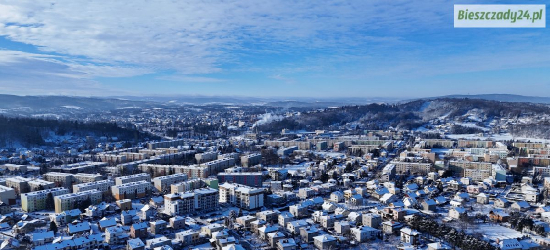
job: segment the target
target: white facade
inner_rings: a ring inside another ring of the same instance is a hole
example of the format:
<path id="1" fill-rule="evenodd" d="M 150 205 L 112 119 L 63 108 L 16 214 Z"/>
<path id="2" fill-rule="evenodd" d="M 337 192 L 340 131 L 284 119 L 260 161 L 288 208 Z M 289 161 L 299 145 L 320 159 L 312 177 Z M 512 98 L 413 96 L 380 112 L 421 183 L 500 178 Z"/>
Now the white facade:
<path id="1" fill-rule="evenodd" d="M 244 185 L 225 183 L 219 186 L 219 193 L 220 191 L 219 202 L 222 203 L 228 203 L 244 209 L 250 210 L 258 208 L 263 207 L 264 203 L 264 189 L 249 187 Z"/>
<path id="2" fill-rule="evenodd" d="M 108 191 L 111 186 L 114 186 L 114 181 L 110 180 L 103 180 L 99 181 L 92 182 L 86 183 L 84 183 L 73 185 L 73 192 L 75 193 L 84 191 L 97 189 L 98 190 L 104 192 Z"/>
<path id="3" fill-rule="evenodd" d="M 137 174 L 133 175 L 118 177 L 115 180 L 115 184 L 118 185 L 119 185 L 132 182 L 142 181 L 142 180 L 150 182 L 151 181 L 151 177 L 149 174 L 145 173 L 140 173 L 142 174 Z"/>

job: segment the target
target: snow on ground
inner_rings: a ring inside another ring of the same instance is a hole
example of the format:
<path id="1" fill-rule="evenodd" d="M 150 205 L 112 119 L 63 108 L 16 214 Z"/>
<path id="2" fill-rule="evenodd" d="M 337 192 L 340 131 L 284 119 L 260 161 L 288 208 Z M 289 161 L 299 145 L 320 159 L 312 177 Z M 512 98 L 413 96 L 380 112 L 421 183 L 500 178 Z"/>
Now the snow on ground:
<path id="1" fill-rule="evenodd" d="M 456 125 L 459 125 L 464 127 L 468 127 L 480 129 L 484 131 L 488 131 L 491 129 L 484 127 L 482 127 L 474 123 L 469 122 L 466 122 L 462 123 L 456 123 Z"/>
<path id="2" fill-rule="evenodd" d="M 447 148 L 433 148 L 432 147 L 431 152 L 436 154 L 439 158 L 442 158 L 451 150 Z"/>
<path id="3" fill-rule="evenodd" d="M 504 133 L 506 134 L 500 134 L 485 136 L 479 136 L 475 134 L 457 134 L 447 135 L 448 138 L 453 139 L 463 139 L 474 140 L 478 139 L 483 140 L 494 140 L 498 141 L 509 140 L 517 140 L 524 141 L 539 142 L 550 143 L 550 140 L 546 139 L 534 138 L 520 137 L 516 137 L 508 133 Z"/>
<path id="4" fill-rule="evenodd" d="M 137 202 L 133 202 L 132 205 L 132 209 L 137 210 L 141 210 L 144 206 L 144 204 Z"/>
<path id="5" fill-rule="evenodd" d="M 315 152 L 315 156 L 316 155 L 324 157 L 340 158 L 344 158 L 347 156 L 343 153 L 335 152 Z"/>
<path id="6" fill-rule="evenodd" d="M 50 131 L 48 134 L 47 138 L 45 138 L 45 141 L 48 142 L 55 142 L 67 140 L 73 140 L 74 138 L 73 136 L 66 134 L 68 135 L 56 135 L 54 131 Z"/>
<path id="7" fill-rule="evenodd" d="M 47 113 L 43 114 L 35 114 L 31 116 L 34 117 L 43 118 L 50 117 L 48 118 L 60 119 L 61 117 L 61 116 L 56 114 L 50 113 Z"/>
<path id="8" fill-rule="evenodd" d="M 206 243 L 204 244 L 195 246 L 190 249 L 194 249 L 203 250 L 209 249 L 208 250 L 212 249 L 212 247 L 210 243 Z"/>
<path id="9" fill-rule="evenodd" d="M 428 102 L 423 103 L 421 107 L 419 108 L 419 112 L 422 112 L 428 108 L 431 103 L 431 101 L 426 101 Z"/>
<path id="10" fill-rule="evenodd" d="M 423 126 L 419 127 L 415 129 L 414 130 L 414 131 L 421 132 L 425 132 L 429 131 L 429 129 Z"/>
<path id="11" fill-rule="evenodd" d="M 77 109 L 78 110 L 83 108 L 76 106 L 67 105 L 65 106 L 61 106 L 61 107 L 69 109 Z"/>
<path id="12" fill-rule="evenodd" d="M 439 117 L 438 118 L 438 119 L 443 120 L 447 118 L 451 113 L 452 112 L 449 112 L 444 115 Z"/>
<path id="13" fill-rule="evenodd" d="M 444 154 L 448 153 L 451 149 L 445 148 L 431 148 L 431 152 L 439 154 Z"/>
<path id="14" fill-rule="evenodd" d="M 504 239 L 520 238 L 524 235 L 523 234 L 519 232 L 512 229 L 508 228 L 495 224 L 491 224 L 487 223 L 488 224 L 479 224 L 479 229 L 478 227 L 477 231 L 483 234 L 486 238 L 494 241 L 497 239 L 503 240 Z"/>

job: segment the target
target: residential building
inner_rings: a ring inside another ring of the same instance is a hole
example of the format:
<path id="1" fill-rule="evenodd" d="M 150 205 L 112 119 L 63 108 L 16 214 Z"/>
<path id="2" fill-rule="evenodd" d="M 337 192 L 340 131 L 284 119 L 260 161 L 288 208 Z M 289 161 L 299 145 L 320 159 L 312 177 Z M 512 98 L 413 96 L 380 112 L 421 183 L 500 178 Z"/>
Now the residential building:
<path id="1" fill-rule="evenodd" d="M 171 174 L 173 175 L 169 175 L 157 177 L 153 179 L 152 180 L 156 189 L 161 192 L 166 191 L 166 192 L 170 191 L 170 186 L 173 184 L 182 182 L 187 180 L 188 176 L 185 174 Z"/>
<path id="2" fill-rule="evenodd" d="M 219 206 L 219 199 L 218 190 L 213 189 L 209 188 L 205 188 L 201 189 L 198 189 L 193 192 L 170 194 L 164 195 L 164 203 L 165 209 L 164 213 L 174 216 L 175 215 L 181 215 L 190 214 L 196 212 L 204 212 L 216 210 Z"/>
<path id="3" fill-rule="evenodd" d="M 142 181 L 132 182 L 119 185 L 112 186 L 111 188 L 113 197 L 118 200 L 125 199 L 132 199 L 141 198 L 145 196 L 150 190 L 151 186 L 150 182 L 143 180 Z"/>
<path id="4" fill-rule="evenodd" d="M 362 225 L 374 228 L 379 228 L 379 227 L 382 222 L 382 218 L 380 215 L 372 213 L 362 214 Z"/>
<path id="5" fill-rule="evenodd" d="M 73 185 L 73 192 L 76 193 L 89 190 L 98 190 L 104 193 L 109 191 L 110 187 L 115 185 L 115 182 L 111 180 L 102 180 L 98 181 L 85 183 L 82 183 Z"/>
<path id="6" fill-rule="evenodd" d="M 130 236 L 133 238 L 146 238 L 148 237 L 148 233 L 147 230 L 148 226 L 146 222 L 140 222 L 138 223 L 134 223 L 130 228 Z"/>
<path id="7" fill-rule="evenodd" d="M 17 202 L 16 201 L 17 198 L 15 189 L 8 187 L 0 185 L 0 201 L 4 203 L 4 204 L 13 205 Z"/>
<path id="8" fill-rule="evenodd" d="M 20 194 L 30 192 L 30 185 L 29 187 L 28 181 L 30 181 L 30 179 L 18 176 L 14 176 L 16 177 L 11 177 L 6 179 L 5 182 L 5 186 L 12 188 L 15 190 L 16 194 Z"/>
<path id="9" fill-rule="evenodd" d="M 351 230 L 351 234 L 353 235 L 354 239 L 358 241 L 359 242 L 366 242 L 369 240 L 373 240 L 379 237 L 381 234 L 380 230 L 367 226 L 359 226 L 361 227 L 353 228 Z"/>
<path id="10" fill-rule="evenodd" d="M 243 209 L 250 210 L 263 207 L 264 205 L 264 195 L 265 189 L 250 187 L 244 185 L 225 183 L 219 186 L 219 193 L 220 203 L 226 203 L 231 204 Z"/>
<path id="11" fill-rule="evenodd" d="M 133 175 L 118 177 L 115 179 L 115 183 L 116 185 L 120 185 L 133 182 L 144 181 L 151 182 L 151 177 L 149 174 L 145 173 L 140 173 L 142 174 L 137 174 Z"/>
<path id="12" fill-rule="evenodd" d="M 191 246 L 195 245 L 199 243 L 200 235 L 198 231 L 188 230 L 187 231 L 179 232 L 175 234 L 175 239 L 181 242 L 183 246 Z"/>
<path id="13" fill-rule="evenodd" d="M 338 249 L 337 248 L 336 244 L 337 244 L 336 238 L 330 235 L 326 234 L 325 235 L 321 235 L 314 237 L 314 245 L 317 249 L 322 250 Z"/>
<path id="14" fill-rule="evenodd" d="M 257 154 L 252 154 L 246 155 L 241 157 L 241 165 L 244 167 L 251 167 L 260 163 L 262 158 L 261 154 L 255 153 Z"/>
<path id="15" fill-rule="evenodd" d="M 125 231 L 120 226 L 116 226 L 114 227 L 110 227 L 106 229 L 105 236 L 105 242 L 110 245 L 118 245 L 123 244 L 129 239 L 129 235 L 125 233 Z"/>
<path id="16" fill-rule="evenodd" d="M 63 187 L 58 187 L 60 188 L 55 188 L 21 194 L 21 206 L 23 211 L 28 212 L 32 212 L 41 210 L 46 209 L 46 200 L 51 192 L 52 198 L 52 205 L 53 203 L 53 197 L 61 195 L 68 194 L 69 190 Z"/>
<path id="17" fill-rule="evenodd" d="M 230 173 L 224 172 L 217 174 L 217 177 L 220 183 L 225 183 L 225 182 L 245 185 L 253 187 L 260 187 L 262 186 L 263 178 L 263 174 L 260 172 L 232 172 Z"/>
<path id="18" fill-rule="evenodd" d="M 53 172 L 49 172 L 45 174 L 44 175 L 44 179 L 55 184 L 56 187 L 60 187 L 71 188 L 75 180 L 72 174 L 66 173 Z"/>
<path id="19" fill-rule="evenodd" d="M 40 179 L 32 179 L 34 180 L 30 180 L 27 182 L 29 186 L 31 193 L 32 191 L 36 191 L 43 190 L 53 188 L 55 187 L 55 183 L 48 181 Z"/>
<path id="20" fill-rule="evenodd" d="M 166 221 L 162 220 L 156 220 L 158 221 L 154 221 L 150 222 L 150 227 L 151 233 L 155 235 L 159 234 L 163 234 L 166 229 L 168 224 Z"/>
<path id="21" fill-rule="evenodd" d="M 86 200 L 90 200 L 92 205 L 99 204 L 102 200 L 102 192 L 97 190 L 82 191 L 84 192 L 66 194 L 60 195 L 54 197 L 55 211 L 56 213 L 60 213 L 67 210 L 78 208 L 79 204 L 80 204 Z"/>

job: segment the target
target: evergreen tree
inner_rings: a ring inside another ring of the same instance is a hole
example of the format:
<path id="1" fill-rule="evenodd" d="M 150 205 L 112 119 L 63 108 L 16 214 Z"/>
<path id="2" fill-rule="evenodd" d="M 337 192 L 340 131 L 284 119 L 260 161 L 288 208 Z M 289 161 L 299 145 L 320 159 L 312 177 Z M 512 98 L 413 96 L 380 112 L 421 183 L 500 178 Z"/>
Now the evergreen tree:
<path id="1" fill-rule="evenodd" d="M 55 235 L 58 231 L 58 228 L 55 222 L 51 221 L 49 226 L 49 230 L 54 232 Z"/>
<path id="2" fill-rule="evenodd" d="M 332 179 L 337 180 L 338 178 L 338 174 L 335 170 L 332 174 Z"/>
<path id="3" fill-rule="evenodd" d="M 48 210 L 53 210 L 55 207 L 54 202 L 54 198 L 52 193 L 50 192 L 49 194 L 48 192 L 45 203 L 45 208 Z"/>
<path id="4" fill-rule="evenodd" d="M 323 183 L 326 183 L 327 182 L 329 177 L 327 173 L 325 172 L 321 174 L 320 179 Z"/>

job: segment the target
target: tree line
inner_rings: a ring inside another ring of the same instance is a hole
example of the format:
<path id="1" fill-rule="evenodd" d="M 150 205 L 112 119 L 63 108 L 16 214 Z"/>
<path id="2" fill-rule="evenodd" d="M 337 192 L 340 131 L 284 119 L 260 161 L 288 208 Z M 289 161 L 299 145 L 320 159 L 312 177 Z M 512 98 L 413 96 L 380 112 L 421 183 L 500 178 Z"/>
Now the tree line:
<path id="1" fill-rule="evenodd" d="M 130 141 L 140 141 L 146 138 L 154 139 L 152 135 L 140 131 L 131 125 L 120 126 L 119 124 L 112 122 L 86 122 L 66 120 L 59 120 L 35 118 L 12 117 L 0 116 L 0 147 L 10 147 L 11 144 L 17 143 L 29 147 L 46 145 L 45 139 L 52 133 L 59 136 L 69 135 L 78 136 L 85 136 L 90 135 L 112 137 L 118 137 L 119 140 Z"/>

